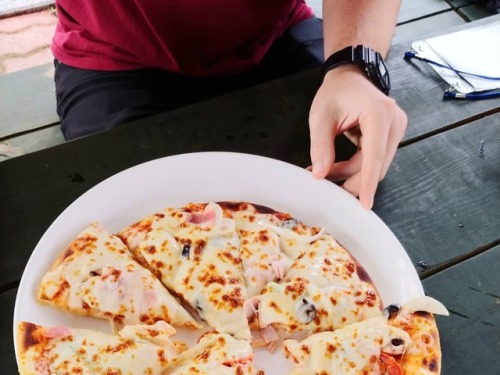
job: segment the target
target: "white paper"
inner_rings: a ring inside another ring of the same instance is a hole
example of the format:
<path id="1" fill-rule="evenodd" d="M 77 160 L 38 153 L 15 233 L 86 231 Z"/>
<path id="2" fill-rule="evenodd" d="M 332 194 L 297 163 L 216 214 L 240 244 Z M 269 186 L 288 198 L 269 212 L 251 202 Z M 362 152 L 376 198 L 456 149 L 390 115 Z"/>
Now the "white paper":
<path id="1" fill-rule="evenodd" d="M 500 21 L 490 24 L 452 33 L 412 43 L 412 47 L 418 55 L 451 67 L 456 70 L 492 77 L 500 78 Z M 459 75 L 451 70 L 439 67 L 431 64 L 432 68 L 447 82 L 459 92 L 466 93 L 496 89 L 500 89 L 500 80 L 485 79 L 464 74 Z"/>

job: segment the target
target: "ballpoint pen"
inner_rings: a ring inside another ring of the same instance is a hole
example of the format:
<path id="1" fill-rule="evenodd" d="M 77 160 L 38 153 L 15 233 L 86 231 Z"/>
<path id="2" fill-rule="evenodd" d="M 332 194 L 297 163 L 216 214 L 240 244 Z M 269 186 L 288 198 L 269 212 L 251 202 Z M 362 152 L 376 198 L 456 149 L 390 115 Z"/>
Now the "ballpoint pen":
<path id="1" fill-rule="evenodd" d="M 432 60 L 426 58 L 419 55 L 414 51 L 406 51 L 403 57 L 407 60 L 415 59 L 434 65 L 447 69 L 451 70 L 458 74 L 467 75 L 476 77 L 489 80 L 493 80 L 500 81 L 500 77 L 495 77 L 489 76 L 458 70 L 451 67 Z"/>
<path id="2" fill-rule="evenodd" d="M 494 98 L 500 97 L 500 90 L 491 90 L 479 92 L 463 93 L 457 92 L 453 86 L 446 90 L 443 94 L 443 99 L 455 99 L 478 100 Z M 500 81 L 500 77 L 495 77 L 477 74 L 463 71 L 455 69 L 451 67 L 432 60 L 418 55 L 415 51 L 411 51 L 405 52 L 404 58 L 407 60 L 415 59 L 450 70 L 454 72 L 459 75 L 466 75 L 480 78 L 488 80 Z"/>

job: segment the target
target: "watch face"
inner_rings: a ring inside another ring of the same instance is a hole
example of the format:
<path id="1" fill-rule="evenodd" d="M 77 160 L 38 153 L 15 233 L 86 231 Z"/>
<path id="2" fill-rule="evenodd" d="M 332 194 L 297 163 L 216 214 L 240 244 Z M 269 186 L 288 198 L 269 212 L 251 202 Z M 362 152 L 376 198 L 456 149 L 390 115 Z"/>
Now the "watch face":
<path id="1" fill-rule="evenodd" d="M 376 65 L 373 70 L 375 75 L 371 76 L 372 80 L 376 80 L 379 87 L 384 93 L 388 94 L 390 87 L 390 80 L 388 71 L 386 66 L 384 62 L 378 53 L 375 60 Z"/>
<path id="2" fill-rule="evenodd" d="M 362 45 L 347 47 L 335 53 L 325 60 L 322 66 L 322 73 L 323 77 L 329 71 L 342 64 L 356 64 L 366 71 L 368 77 L 373 84 L 387 95 L 388 95 L 390 88 L 390 80 L 388 71 L 380 53 Z"/>

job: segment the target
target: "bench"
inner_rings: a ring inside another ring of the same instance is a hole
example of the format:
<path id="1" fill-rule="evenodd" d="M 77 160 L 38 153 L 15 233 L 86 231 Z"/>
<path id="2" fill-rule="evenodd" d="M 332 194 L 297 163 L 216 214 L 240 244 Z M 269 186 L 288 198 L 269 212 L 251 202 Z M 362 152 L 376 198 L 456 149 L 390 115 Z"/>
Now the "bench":
<path id="1" fill-rule="evenodd" d="M 59 119 L 56 112 L 56 105 L 53 80 L 54 70 L 53 64 L 49 63 L 17 72 L 6 74 L 0 77 L 0 161 L 16 156 L 46 148 L 62 143 L 64 139 L 59 128 Z"/>

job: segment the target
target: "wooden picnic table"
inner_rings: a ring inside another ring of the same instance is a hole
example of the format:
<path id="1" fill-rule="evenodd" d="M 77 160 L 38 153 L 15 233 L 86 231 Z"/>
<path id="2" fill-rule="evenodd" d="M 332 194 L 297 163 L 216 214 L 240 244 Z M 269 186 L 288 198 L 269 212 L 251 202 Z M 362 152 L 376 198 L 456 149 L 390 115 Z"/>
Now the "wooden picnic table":
<path id="1" fill-rule="evenodd" d="M 500 367 L 500 99 L 477 101 L 443 101 L 442 96 L 447 86 L 426 64 L 403 61 L 403 53 L 410 46 L 407 42 L 393 46 L 388 62 L 393 88 L 391 94 L 409 115 L 409 127 L 385 180 L 380 184 L 376 197 L 374 211 L 394 233 L 407 251 L 419 274 L 427 294 L 443 302 L 450 309 L 451 316 L 437 318 L 441 336 L 443 356 L 443 374 L 499 374 Z M 17 370 L 14 354 L 12 316 L 19 281 L 25 266 L 37 242 L 56 217 L 79 196 L 108 177 L 125 169 L 156 158 L 183 153 L 205 151 L 232 151 L 268 156 L 306 168 L 309 162 L 309 137 L 307 121 L 309 106 L 315 92 L 319 71 L 314 69 L 128 124 L 118 128 L 5 161 L 0 163 L 0 306 L 0 330 L 3 359 L 0 363 L 0 374 L 15 374 Z M 353 149 L 345 139 L 341 139 L 338 146 L 342 157 L 348 157 Z M 500 17 L 491 17 L 478 22 L 497 22 Z M 473 23 L 461 27 L 473 27 Z"/>

